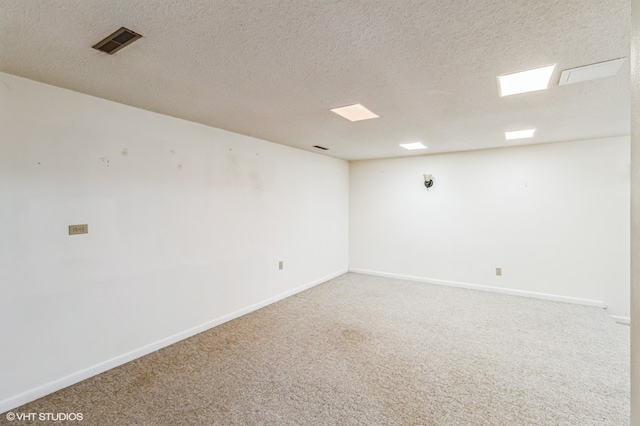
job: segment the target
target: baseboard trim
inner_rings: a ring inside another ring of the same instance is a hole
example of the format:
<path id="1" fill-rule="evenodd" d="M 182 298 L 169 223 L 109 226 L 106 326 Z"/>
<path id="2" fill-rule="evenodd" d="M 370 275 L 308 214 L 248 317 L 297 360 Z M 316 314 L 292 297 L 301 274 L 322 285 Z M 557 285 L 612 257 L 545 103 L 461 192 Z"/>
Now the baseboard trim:
<path id="1" fill-rule="evenodd" d="M 621 316 L 613 315 L 608 315 L 613 319 L 617 322 L 617 323 L 630 325 L 631 321 L 630 317 Z"/>
<path id="2" fill-rule="evenodd" d="M 94 376 L 168 346 L 254 311 L 274 303 L 346 273 L 349 269 L 345 268 L 338 271 L 262 301 L 191 328 L 95 365 L 53 381 L 0 401 L 0 413 L 16 408 L 64 388 L 80 382 Z"/>
<path id="3" fill-rule="evenodd" d="M 368 270 L 354 268 L 350 268 L 348 272 L 406 280 L 453 287 L 492 292 L 496 293 L 519 296 L 548 300 L 605 308 L 607 307 L 604 302 L 597 300 L 577 298 L 551 294 L 497 287 L 475 284 L 451 281 L 422 277 Z"/>

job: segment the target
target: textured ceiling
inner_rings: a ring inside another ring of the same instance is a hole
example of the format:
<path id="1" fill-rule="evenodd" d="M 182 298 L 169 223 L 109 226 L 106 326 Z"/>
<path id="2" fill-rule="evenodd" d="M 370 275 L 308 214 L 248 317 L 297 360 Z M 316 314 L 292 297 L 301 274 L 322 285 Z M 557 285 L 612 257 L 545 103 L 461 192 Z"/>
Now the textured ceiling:
<path id="1" fill-rule="evenodd" d="M 563 86 L 557 85 L 561 70 L 630 55 L 630 0 L 467 0 L 463 1 L 371 0 L 233 0 L 125 0 L 0 0 L 0 71 L 130 105 L 299 148 L 349 160 L 422 154 L 403 150 L 397 144 L 422 140 L 432 153 L 499 147 L 515 144 L 504 140 L 504 131 L 537 127 L 536 138 L 515 143 L 541 143 L 629 134 L 630 120 L 629 60 L 615 77 Z M 497 96 L 496 75 L 557 63 L 550 90 L 501 98 Z M 144 37 L 112 56 L 93 50 L 91 46 L 123 25 Z M 330 112 L 330 108 L 361 102 L 381 118 L 352 123 Z M 328 146 L 329 151 L 317 151 L 312 145 Z"/>

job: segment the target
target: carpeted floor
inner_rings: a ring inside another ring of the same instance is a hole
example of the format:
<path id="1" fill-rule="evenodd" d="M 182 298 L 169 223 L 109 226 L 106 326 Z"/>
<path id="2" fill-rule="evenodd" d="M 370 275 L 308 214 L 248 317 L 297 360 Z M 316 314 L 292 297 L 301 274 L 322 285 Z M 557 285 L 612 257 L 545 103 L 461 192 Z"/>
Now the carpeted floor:
<path id="1" fill-rule="evenodd" d="M 629 327 L 614 323 L 602 309 L 348 273 L 316 287 L 19 408 L 13 412 L 71 412 L 84 414 L 81 422 L 56 422 L 52 424 L 112 425 L 358 425 L 629 425 Z"/>

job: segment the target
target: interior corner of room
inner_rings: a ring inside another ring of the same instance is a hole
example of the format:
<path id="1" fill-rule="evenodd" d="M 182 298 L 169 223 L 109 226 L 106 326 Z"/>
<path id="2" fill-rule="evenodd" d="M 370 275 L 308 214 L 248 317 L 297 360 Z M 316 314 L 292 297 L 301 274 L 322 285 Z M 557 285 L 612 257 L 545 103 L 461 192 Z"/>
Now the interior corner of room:
<path id="1" fill-rule="evenodd" d="M 629 136 L 405 158 L 344 161 L 190 123 L 1 73 L 4 96 L 11 96 L 11 111 L 3 110 L 0 164 L 3 177 L 4 244 L 2 272 L 3 292 L 4 339 L 13 342 L 11 351 L 3 351 L 4 365 L 16 367 L 5 372 L 2 399 L 8 399 L 100 364 L 118 365 L 133 351 L 140 355 L 221 322 L 349 270 L 437 283 L 578 302 L 601 303 L 612 316 L 629 317 L 629 187 L 628 166 Z M 88 235 L 66 236 L 66 224 L 89 223 Z M 435 185 L 427 191 L 421 181 L 424 170 L 432 173 Z M 102 119 L 107 115 L 120 122 L 116 129 Z M 37 349 L 47 341 L 47 353 Z"/>

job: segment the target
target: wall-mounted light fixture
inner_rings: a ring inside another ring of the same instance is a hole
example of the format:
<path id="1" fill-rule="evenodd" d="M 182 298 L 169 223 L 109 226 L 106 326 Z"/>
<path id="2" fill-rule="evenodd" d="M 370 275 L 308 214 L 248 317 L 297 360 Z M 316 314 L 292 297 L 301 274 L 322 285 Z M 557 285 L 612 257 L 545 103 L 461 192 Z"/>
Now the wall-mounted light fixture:
<path id="1" fill-rule="evenodd" d="M 430 174 L 425 174 L 423 175 L 424 179 L 424 184 L 427 189 L 433 186 L 433 176 Z"/>

